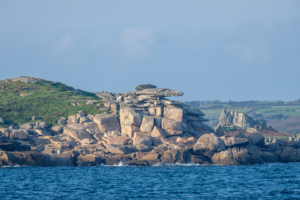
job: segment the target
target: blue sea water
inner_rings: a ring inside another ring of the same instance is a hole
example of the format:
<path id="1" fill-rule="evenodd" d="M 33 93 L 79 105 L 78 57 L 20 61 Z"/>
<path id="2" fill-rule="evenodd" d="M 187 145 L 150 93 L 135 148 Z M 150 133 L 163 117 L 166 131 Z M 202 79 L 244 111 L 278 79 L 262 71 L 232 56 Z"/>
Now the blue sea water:
<path id="1" fill-rule="evenodd" d="M 149 167 L 113 166 L 81 167 L 11 167 L 0 168 L 0 199 L 300 199 L 300 163 L 290 163 L 286 164 L 278 163 L 260 165 L 246 166 L 180 165 L 161 165 Z"/>

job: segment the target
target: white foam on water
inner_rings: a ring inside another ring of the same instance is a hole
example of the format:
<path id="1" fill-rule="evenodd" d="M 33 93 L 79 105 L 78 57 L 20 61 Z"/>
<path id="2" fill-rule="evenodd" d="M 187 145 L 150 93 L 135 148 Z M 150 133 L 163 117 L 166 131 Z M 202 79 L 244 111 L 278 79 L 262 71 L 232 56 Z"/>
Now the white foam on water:
<path id="1" fill-rule="evenodd" d="M 112 165 L 115 166 L 128 166 L 128 164 L 124 162 L 120 161 L 118 164 Z"/>

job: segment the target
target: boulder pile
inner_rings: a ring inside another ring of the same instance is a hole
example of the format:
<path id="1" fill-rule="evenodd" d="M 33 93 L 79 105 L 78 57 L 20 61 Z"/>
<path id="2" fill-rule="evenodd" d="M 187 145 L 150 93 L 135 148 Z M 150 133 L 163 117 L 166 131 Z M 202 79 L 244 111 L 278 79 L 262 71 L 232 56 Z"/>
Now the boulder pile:
<path id="1" fill-rule="evenodd" d="M 221 125 L 214 130 L 206 124 L 203 112 L 197 109 L 166 98 L 173 96 L 182 96 L 183 92 L 157 87 L 149 84 L 136 87 L 136 91 L 122 94 L 105 92 L 97 93 L 102 99 L 105 111 L 101 105 L 97 105 L 103 114 L 93 114 L 81 111 L 74 115 L 59 119 L 57 126 L 51 126 L 40 119 L 34 123 L 29 123 L 19 126 L 12 126 L 8 128 L 0 128 L 0 166 L 9 165 L 48 166 L 91 166 L 103 164 L 108 165 L 113 165 L 121 162 L 130 165 L 146 166 L 161 163 L 185 163 L 231 165 L 247 165 L 268 162 L 293 162 L 300 161 L 300 142 L 295 141 L 285 142 L 280 141 L 265 143 L 265 138 L 257 133 L 246 136 L 240 133 L 235 136 L 226 135 Z M 236 120 L 238 124 L 245 125 L 250 121 Z"/>

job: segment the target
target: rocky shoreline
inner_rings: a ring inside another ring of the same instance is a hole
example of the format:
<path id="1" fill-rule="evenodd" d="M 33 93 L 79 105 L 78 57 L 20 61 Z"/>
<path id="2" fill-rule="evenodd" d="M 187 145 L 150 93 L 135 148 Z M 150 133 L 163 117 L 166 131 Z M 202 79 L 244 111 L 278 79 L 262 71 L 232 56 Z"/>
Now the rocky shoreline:
<path id="1" fill-rule="evenodd" d="M 0 128 L 0 166 L 15 165 L 38 166 L 80 166 L 113 165 L 123 162 L 129 165 L 144 166 L 154 165 L 159 163 L 166 164 L 186 163 L 201 164 L 232 165 L 248 165 L 275 162 L 300 162 L 300 141 L 265 141 L 264 137 L 257 133 L 246 136 L 240 133 L 235 136 L 225 135 L 224 131 L 220 125 L 215 130 L 204 123 L 206 120 L 202 111 L 179 102 L 166 99 L 171 96 L 182 96 L 183 92 L 162 88 L 157 88 L 153 85 L 139 85 L 134 92 L 129 92 L 124 94 L 104 92 L 96 94 L 103 99 L 104 109 L 99 105 L 97 106 L 107 113 L 93 115 L 84 111 L 80 112 L 76 115 L 70 116 L 66 119 L 62 117 L 58 122 L 59 126 L 51 126 L 35 117 L 38 121 L 8 128 Z M 94 102 L 86 102 L 91 104 Z"/>

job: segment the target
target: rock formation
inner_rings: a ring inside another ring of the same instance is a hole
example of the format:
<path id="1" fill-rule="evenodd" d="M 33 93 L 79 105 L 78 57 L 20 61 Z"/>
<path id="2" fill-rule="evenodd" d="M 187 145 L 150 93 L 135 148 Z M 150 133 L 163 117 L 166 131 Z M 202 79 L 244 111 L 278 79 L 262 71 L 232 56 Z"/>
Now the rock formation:
<path id="1" fill-rule="evenodd" d="M 165 97 L 183 95 L 183 92 L 161 88 L 151 85 L 139 85 L 136 92 L 129 92 L 124 94 L 103 92 L 97 94 L 101 97 L 107 113 L 95 115 L 82 111 L 74 115 L 59 119 L 57 126 L 51 126 L 40 119 L 34 122 L 8 128 L 0 128 L 0 166 L 9 165 L 48 166 L 91 166 L 103 164 L 112 165 L 122 162 L 131 165 L 147 166 L 159 163 L 185 163 L 231 165 L 245 165 L 268 162 L 293 162 L 300 161 L 300 143 L 296 141 L 285 142 L 281 141 L 265 143 L 265 138 L 256 132 L 247 137 L 240 133 L 235 136 L 226 136 L 220 124 L 215 131 L 203 122 L 208 120 L 203 118 L 204 114 L 199 110 L 179 102 L 169 100 Z M 251 127 L 259 124 L 246 115 L 233 112 L 228 114 L 224 111 L 221 117 L 222 125 L 231 125 L 244 127 Z M 33 82 L 36 80 L 28 79 L 23 81 Z"/>
<path id="2" fill-rule="evenodd" d="M 289 137 L 289 141 L 300 141 L 300 133 L 298 134 L 291 134 Z"/>
<path id="3" fill-rule="evenodd" d="M 219 125 L 223 126 L 224 127 L 238 127 L 243 129 L 247 129 L 248 132 L 257 132 L 257 130 L 261 130 L 267 128 L 266 121 L 267 120 L 258 119 L 260 120 L 255 120 L 251 117 L 249 116 L 245 113 L 238 113 L 237 111 L 233 111 L 227 112 L 226 109 L 223 109 L 222 113 L 221 113 L 219 121 Z"/>

